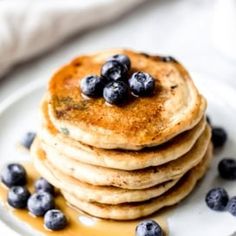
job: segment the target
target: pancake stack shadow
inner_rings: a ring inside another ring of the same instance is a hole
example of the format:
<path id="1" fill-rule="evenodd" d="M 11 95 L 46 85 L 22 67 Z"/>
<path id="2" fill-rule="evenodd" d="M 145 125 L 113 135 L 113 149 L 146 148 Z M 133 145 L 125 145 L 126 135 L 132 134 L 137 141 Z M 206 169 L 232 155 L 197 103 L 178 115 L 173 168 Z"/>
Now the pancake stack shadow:
<path id="1" fill-rule="evenodd" d="M 80 210 L 97 217 L 116 220 L 128 220 L 135 219 L 149 215 L 164 207 L 176 204 L 184 198 L 192 191 L 198 180 L 202 178 L 208 167 L 212 158 L 211 129 L 205 119 L 206 102 L 196 89 L 189 76 L 182 66 L 175 61 L 163 62 L 160 57 L 155 57 L 126 50 L 112 50 L 78 58 L 57 72 L 50 81 L 48 90 L 42 101 L 40 108 L 42 123 L 31 149 L 32 156 L 35 166 L 42 176 L 59 189 L 69 203 Z M 147 98 L 137 98 L 135 102 L 124 107 L 111 107 L 106 105 L 102 99 L 88 100 L 79 95 L 80 91 L 76 81 L 88 73 L 88 67 L 93 73 L 97 73 L 99 67 L 107 57 L 117 53 L 123 53 L 129 56 L 135 68 L 151 73 L 157 80 L 162 89 L 156 96 Z M 113 122 L 119 123 L 112 127 Z M 143 113 L 138 115 L 137 110 Z M 150 104 L 149 108 L 144 104 Z M 161 105 L 166 109 L 160 109 Z"/>

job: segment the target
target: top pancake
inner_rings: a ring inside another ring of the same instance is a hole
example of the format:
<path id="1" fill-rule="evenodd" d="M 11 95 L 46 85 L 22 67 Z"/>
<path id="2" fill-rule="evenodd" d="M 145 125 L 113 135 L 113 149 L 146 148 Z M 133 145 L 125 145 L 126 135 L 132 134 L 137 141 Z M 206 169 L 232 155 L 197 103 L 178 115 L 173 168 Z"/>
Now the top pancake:
<path id="1" fill-rule="evenodd" d="M 202 117 L 206 107 L 205 99 L 199 94 L 188 73 L 181 64 L 175 61 L 165 62 L 161 57 L 148 55 L 127 50 L 118 49 L 99 52 L 94 54 L 81 56 L 77 58 L 54 74 L 49 83 L 49 114 L 52 122 L 55 127 L 72 138 L 95 147 L 110 149 L 119 148 L 123 149 L 136 150 L 161 144 L 169 140 L 178 134 L 193 127 L 199 122 Z M 111 106 L 106 104 L 104 98 L 89 99 L 84 97 L 81 93 L 79 85 L 81 79 L 86 76 L 92 74 L 99 75 L 102 64 L 111 56 L 119 53 L 125 54 L 130 57 L 132 65 L 131 72 L 143 71 L 152 75 L 155 80 L 155 90 L 153 95 L 149 97 L 135 98 L 129 98 L 126 104 L 122 106 Z"/>

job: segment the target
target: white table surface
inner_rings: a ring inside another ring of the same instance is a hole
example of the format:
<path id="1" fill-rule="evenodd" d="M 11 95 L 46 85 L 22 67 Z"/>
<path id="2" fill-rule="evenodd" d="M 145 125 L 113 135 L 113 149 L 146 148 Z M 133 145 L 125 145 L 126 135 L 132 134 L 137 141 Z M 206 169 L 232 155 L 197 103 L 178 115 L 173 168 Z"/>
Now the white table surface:
<path id="1" fill-rule="evenodd" d="M 175 56 L 187 67 L 190 72 L 198 72 L 206 74 L 213 78 L 219 78 L 236 86 L 236 62 L 229 59 L 223 55 L 213 46 L 211 37 L 212 19 L 212 12 L 215 1 L 195 0 L 148 0 L 148 1 L 124 16 L 118 20 L 77 35 L 59 47 L 31 61 L 18 66 L 4 78 L 0 80 L 0 101 L 1 101 L 31 81 L 36 79 L 47 81 L 52 73 L 57 68 L 82 52 L 88 52 L 105 48 L 120 47 L 132 48 L 138 50 L 150 52 L 156 54 L 169 54 Z"/>

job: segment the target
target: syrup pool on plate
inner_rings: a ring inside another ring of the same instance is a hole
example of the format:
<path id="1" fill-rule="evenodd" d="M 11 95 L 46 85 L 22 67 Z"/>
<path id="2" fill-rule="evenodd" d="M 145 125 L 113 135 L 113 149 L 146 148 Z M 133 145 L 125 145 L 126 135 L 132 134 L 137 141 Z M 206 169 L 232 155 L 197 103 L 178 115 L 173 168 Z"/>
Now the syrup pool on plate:
<path id="1" fill-rule="evenodd" d="M 25 224 L 41 233 L 43 235 L 53 236 L 57 235 L 64 236 L 76 236 L 80 235 L 89 236 L 121 236 L 131 236 L 135 235 L 135 229 L 138 224 L 141 220 L 129 221 L 120 221 L 104 220 L 90 216 L 68 205 L 62 195 L 58 193 L 55 197 L 56 205 L 66 216 L 69 222 L 68 226 L 64 229 L 59 231 L 50 231 L 45 228 L 43 224 L 43 217 L 36 217 L 32 215 L 26 210 L 12 209 L 7 203 L 7 189 L 1 182 L 0 187 L 0 200 L 4 207 L 8 209 L 17 220 L 23 221 Z M 39 178 L 39 175 L 35 169 L 32 163 L 28 162 L 29 163 L 23 163 L 28 175 L 28 182 L 27 186 L 32 194 L 34 190 L 34 184 L 35 180 Z M 168 234 L 167 220 L 166 216 L 167 212 L 161 211 L 162 212 L 157 214 L 154 216 L 150 217 L 159 223 L 166 235 Z"/>

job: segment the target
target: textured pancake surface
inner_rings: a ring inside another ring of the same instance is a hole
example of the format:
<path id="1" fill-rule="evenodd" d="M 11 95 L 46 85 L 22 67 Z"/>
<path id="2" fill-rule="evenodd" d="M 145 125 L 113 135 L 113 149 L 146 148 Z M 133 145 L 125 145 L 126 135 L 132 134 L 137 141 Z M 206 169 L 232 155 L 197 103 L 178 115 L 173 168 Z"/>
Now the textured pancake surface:
<path id="1" fill-rule="evenodd" d="M 48 145 L 44 143 L 40 143 L 47 156 L 48 160 L 59 170 L 67 175 L 72 176 L 83 182 L 95 185 L 113 186 L 128 189 L 142 189 L 154 186 L 160 183 L 165 182 L 169 180 L 178 178 L 201 161 L 205 153 L 207 148 L 210 141 L 211 133 L 210 128 L 208 125 L 203 133 L 194 145 L 190 151 L 181 157 L 175 160 L 159 166 L 146 168 L 141 170 L 127 171 L 96 166 L 83 163 L 76 160 L 63 155 L 55 149 Z"/>
<path id="2" fill-rule="evenodd" d="M 157 166 L 168 162 L 174 160 L 188 152 L 192 148 L 196 141 L 205 129 L 206 123 L 204 118 L 194 127 L 190 130 L 183 132 L 166 143 L 156 147 L 143 149 L 138 151 L 100 149 L 95 147 L 90 146 L 74 140 L 56 130 L 56 129 L 51 122 L 48 115 L 48 102 L 46 96 L 42 102 L 40 110 L 42 118 L 42 126 L 38 133 L 39 138 L 45 143 L 58 150 L 61 154 L 85 163 L 111 168 L 126 170 L 130 170 L 141 169 L 152 166 Z"/>
<path id="3" fill-rule="evenodd" d="M 174 61 L 168 62 L 163 61 L 161 57 L 148 55 L 127 50 L 110 50 L 88 55 L 80 56 L 54 74 L 50 81 L 48 90 L 49 94 L 49 113 L 51 120 L 56 128 L 74 139 L 95 147 L 110 149 L 120 148 L 122 149 L 137 150 L 147 147 L 156 146 L 161 144 L 181 133 L 192 128 L 202 119 L 206 106 L 205 99 L 201 96 L 192 81 L 188 73 L 180 63 Z M 138 98 L 129 98 L 124 106 L 110 106 L 105 103 L 103 98 L 95 99 L 89 99 L 84 97 L 81 93 L 79 84 L 81 79 L 89 74 L 99 75 L 102 64 L 112 55 L 122 53 L 130 57 L 132 65 L 132 72 L 141 71 L 151 74 L 155 81 L 156 86 L 153 96 Z"/>
<path id="4" fill-rule="evenodd" d="M 110 186 L 97 186 L 89 184 L 84 183 L 74 178 L 64 174 L 60 171 L 48 161 L 46 157 L 45 152 L 41 150 L 38 146 L 36 141 L 32 147 L 32 153 L 33 159 L 35 166 L 41 175 L 45 178 L 51 183 L 58 188 L 63 190 L 75 196 L 79 199 L 85 201 L 102 203 L 109 204 L 117 204 L 129 202 L 138 202 L 148 200 L 155 197 L 159 196 L 168 190 L 172 187 L 177 183 L 179 179 L 169 181 L 158 185 L 153 187 L 142 190 L 131 190 L 118 188 Z"/>
<path id="5" fill-rule="evenodd" d="M 212 158 L 212 148 L 211 143 L 201 163 L 189 171 L 175 186 L 165 193 L 159 197 L 152 199 L 148 201 L 136 203 L 131 203 L 116 205 L 101 204 L 97 203 L 92 203 L 80 200 L 73 195 L 67 192 L 63 192 L 64 195 L 68 202 L 74 206 L 87 213 L 97 217 L 109 219 L 120 220 L 130 220 L 135 219 L 149 215 L 159 210 L 164 207 L 173 205 L 179 202 L 187 196 L 193 189 L 199 179 L 203 177 L 209 165 Z"/>

